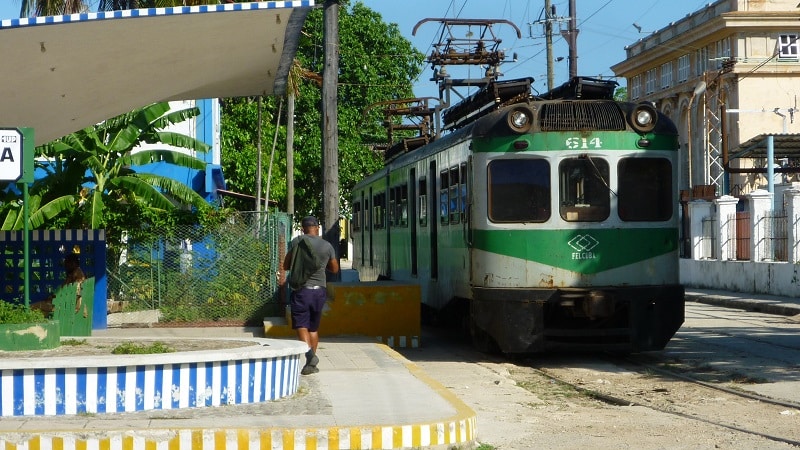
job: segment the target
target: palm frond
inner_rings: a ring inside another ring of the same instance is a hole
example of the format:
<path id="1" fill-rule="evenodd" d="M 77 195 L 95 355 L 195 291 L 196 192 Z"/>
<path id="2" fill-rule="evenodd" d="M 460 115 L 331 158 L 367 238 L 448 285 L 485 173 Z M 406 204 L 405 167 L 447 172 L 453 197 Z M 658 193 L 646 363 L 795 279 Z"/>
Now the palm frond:
<path id="1" fill-rule="evenodd" d="M 108 149 L 113 152 L 126 152 L 137 145 L 140 141 L 140 138 L 142 134 L 140 129 L 133 123 L 131 123 L 126 126 L 116 131 L 111 138 L 108 144 Z"/>
<path id="2" fill-rule="evenodd" d="M 205 169 L 207 164 L 202 160 L 186 154 L 169 150 L 157 149 L 138 152 L 124 158 L 124 162 L 134 165 L 142 165 L 162 161 L 183 167 L 201 170 Z"/>
<path id="3" fill-rule="evenodd" d="M 35 212 L 30 215 L 29 222 L 32 229 L 40 228 L 48 221 L 65 212 L 74 210 L 77 205 L 74 195 L 66 195 L 52 200 L 39 208 Z"/>
<path id="4" fill-rule="evenodd" d="M 108 190 L 119 189 L 134 195 L 138 200 L 156 208 L 165 210 L 172 209 L 176 206 L 152 184 L 148 178 L 142 174 L 138 174 L 135 176 L 118 176 L 108 182 Z"/>
<path id="5" fill-rule="evenodd" d="M 182 122 L 200 115 L 201 111 L 198 107 L 193 107 L 187 108 L 181 110 L 171 111 L 151 121 L 149 128 L 153 130 L 160 130 L 164 129 L 170 125 Z"/>
<path id="6" fill-rule="evenodd" d="M 157 142 L 176 147 L 188 149 L 197 152 L 204 153 L 208 152 L 211 148 L 209 145 L 202 141 L 186 135 L 178 133 L 165 131 L 162 131 L 155 133 L 157 138 Z"/>
<path id="7" fill-rule="evenodd" d="M 105 204 L 103 200 L 103 193 L 97 190 L 94 190 L 91 195 L 91 199 L 89 211 L 90 217 L 89 223 L 91 229 L 99 229 L 103 228 L 103 213 L 105 208 Z"/>
<path id="8" fill-rule="evenodd" d="M 200 208 L 208 205 L 204 198 L 192 189 L 183 183 L 170 178 L 152 174 L 139 173 L 137 176 L 151 185 L 159 189 L 165 194 L 173 198 L 181 203 L 191 205 Z"/>
<path id="9" fill-rule="evenodd" d="M 161 117 L 170 110 L 170 106 L 168 102 L 157 102 L 135 111 L 132 123 L 136 125 L 140 130 L 148 130 L 152 129 L 152 123 Z"/>

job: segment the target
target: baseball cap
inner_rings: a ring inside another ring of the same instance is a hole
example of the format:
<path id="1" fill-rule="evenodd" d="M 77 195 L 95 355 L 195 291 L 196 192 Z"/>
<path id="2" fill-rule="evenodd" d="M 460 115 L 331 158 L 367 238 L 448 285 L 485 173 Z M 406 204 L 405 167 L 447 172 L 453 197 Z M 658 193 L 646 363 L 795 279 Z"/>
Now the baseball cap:
<path id="1" fill-rule="evenodd" d="M 304 218 L 303 218 L 301 223 L 302 227 L 320 226 L 318 221 L 317 218 L 316 218 L 312 216 L 308 216 Z"/>

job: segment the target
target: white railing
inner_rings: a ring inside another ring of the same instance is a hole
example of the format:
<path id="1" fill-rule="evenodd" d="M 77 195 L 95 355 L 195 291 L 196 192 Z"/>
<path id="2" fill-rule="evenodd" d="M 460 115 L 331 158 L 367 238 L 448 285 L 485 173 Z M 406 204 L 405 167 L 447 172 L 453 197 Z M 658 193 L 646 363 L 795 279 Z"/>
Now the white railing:
<path id="1" fill-rule="evenodd" d="M 681 282 L 688 287 L 693 287 L 779 295 L 800 296 L 800 210 L 800 186 L 790 186 L 778 191 L 780 198 L 773 199 L 773 194 L 763 190 L 756 190 L 747 195 L 737 212 L 738 197 L 724 196 L 711 200 L 695 200 L 688 203 L 690 255 L 681 259 Z"/>

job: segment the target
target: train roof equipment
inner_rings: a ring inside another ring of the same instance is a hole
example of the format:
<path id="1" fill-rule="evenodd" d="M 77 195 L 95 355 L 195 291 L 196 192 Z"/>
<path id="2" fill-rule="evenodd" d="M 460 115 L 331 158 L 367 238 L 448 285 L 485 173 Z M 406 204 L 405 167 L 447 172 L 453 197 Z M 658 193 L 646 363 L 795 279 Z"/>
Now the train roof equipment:
<path id="1" fill-rule="evenodd" d="M 539 96 L 543 99 L 548 100 L 613 100 L 615 91 L 619 84 L 613 80 L 606 80 L 594 78 L 577 76 L 573 78 L 561 85 Z"/>
<path id="2" fill-rule="evenodd" d="M 497 79 L 501 74 L 498 67 L 506 60 L 506 54 L 500 47 L 502 40 L 496 34 L 492 26 L 499 24 L 508 25 L 512 27 L 518 38 L 522 37 L 521 31 L 513 22 L 502 19 L 466 19 L 426 18 L 417 23 L 411 34 L 415 35 L 420 26 L 429 22 L 438 22 L 440 26 L 440 35 L 437 43 L 432 44 L 433 48 L 427 60 L 433 69 L 434 73 L 432 80 L 439 85 L 439 94 L 443 107 L 450 107 L 451 92 L 462 98 L 466 97 L 460 94 L 453 88 L 460 87 L 484 87 L 491 81 Z M 452 65 L 474 65 L 485 66 L 484 78 L 453 78 L 446 68 Z M 465 29 L 465 32 L 456 32 Z"/>
<path id="3" fill-rule="evenodd" d="M 382 146 L 375 146 L 374 148 L 385 152 L 384 156 L 387 160 L 398 153 L 410 151 L 428 143 L 435 138 L 436 131 L 434 120 L 439 107 L 430 107 L 430 100 L 439 101 L 434 97 L 420 97 L 416 98 L 389 100 L 375 103 L 367 107 L 363 114 L 365 116 L 374 108 L 381 106 L 384 118 L 382 124 L 387 132 L 387 143 Z M 410 131 L 417 131 L 416 136 L 405 136 Z M 397 120 L 398 116 L 407 120 Z M 395 132 L 402 132 L 398 136 Z"/>

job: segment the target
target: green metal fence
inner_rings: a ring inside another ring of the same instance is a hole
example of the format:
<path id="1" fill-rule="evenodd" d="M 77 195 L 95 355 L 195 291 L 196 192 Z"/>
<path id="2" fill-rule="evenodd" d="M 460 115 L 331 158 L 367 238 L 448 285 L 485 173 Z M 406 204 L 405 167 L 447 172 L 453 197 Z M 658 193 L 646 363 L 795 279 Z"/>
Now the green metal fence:
<path id="1" fill-rule="evenodd" d="M 284 213 L 265 213 L 244 212 L 236 214 L 215 229 L 199 231 L 199 227 L 188 226 L 180 229 L 174 236 L 164 236 L 152 242 L 127 242 L 119 261 L 108 261 L 109 326 L 129 322 L 154 321 L 150 319 L 130 319 L 130 314 L 114 314 L 146 311 L 158 317 L 158 322 L 178 323 L 219 322 L 229 324 L 260 325 L 266 316 L 283 316 L 284 294 L 278 283 L 282 261 L 291 233 L 291 217 Z"/>

